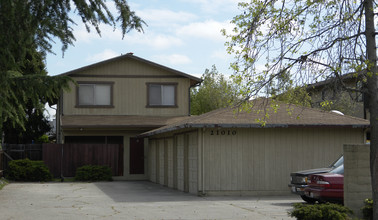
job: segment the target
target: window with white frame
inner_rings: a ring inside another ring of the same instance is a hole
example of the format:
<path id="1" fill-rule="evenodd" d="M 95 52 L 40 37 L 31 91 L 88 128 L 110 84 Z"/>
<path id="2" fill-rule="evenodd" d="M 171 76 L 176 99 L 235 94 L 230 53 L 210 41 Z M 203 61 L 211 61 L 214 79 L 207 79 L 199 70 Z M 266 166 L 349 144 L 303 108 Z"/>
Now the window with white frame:
<path id="1" fill-rule="evenodd" d="M 176 98 L 177 83 L 169 84 L 167 84 L 147 83 L 148 93 L 148 107 L 177 107 Z"/>
<path id="2" fill-rule="evenodd" d="M 85 106 L 92 106 L 97 107 L 101 106 L 105 107 L 109 106 L 110 108 L 112 105 L 112 93 L 113 83 L 103 82 L 105 83 L 99 82 L 101 83 L 93 83 L 79 82 L 77 98 L 77 106 L 81 107 Z"/>

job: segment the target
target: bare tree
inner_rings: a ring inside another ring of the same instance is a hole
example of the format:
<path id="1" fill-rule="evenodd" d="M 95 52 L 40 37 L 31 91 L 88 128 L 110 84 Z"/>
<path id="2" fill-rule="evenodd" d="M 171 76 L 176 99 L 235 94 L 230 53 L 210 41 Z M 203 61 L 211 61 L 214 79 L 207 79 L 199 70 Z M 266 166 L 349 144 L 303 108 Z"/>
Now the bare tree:
<path id="1" fill-rule="evenodd" d="M 370 114 L 371 136 L 371 155 L 370 159 L 374 205 L 374 219 L 378 219 L 378 166 L 377 162 L 378 154 L 378 87 L 375 19 L 378 9 L 376 1 L 370 0 L 353 1 L 349 0 L 333 0 L 329 1 L 315 0 L 306 1 L 298 0 L 253 0 L 249 3 L 238 3 L 243 13 L 233 18 L 232 23 L 236 26 L 231 33 L 223 33 L 229 37 L 227 44 L 229 53 L 235 54 L 235 62 L 231 64 L 234 71 L 233 77 L 244 87 L 243 93 L 245 100 L 263 94 L 264 90 L 271 82 L 276 80 L 280 75 L 288 72 L 297 85 L 304 85 L 328 78 L 334 78 L 349 91 L 362 92 L 368 95 L 368 103 Z M 351 74 L 363 82 L 363 88 L 349 87 L 343 83 L 342 79 L 344 74 Z"/>

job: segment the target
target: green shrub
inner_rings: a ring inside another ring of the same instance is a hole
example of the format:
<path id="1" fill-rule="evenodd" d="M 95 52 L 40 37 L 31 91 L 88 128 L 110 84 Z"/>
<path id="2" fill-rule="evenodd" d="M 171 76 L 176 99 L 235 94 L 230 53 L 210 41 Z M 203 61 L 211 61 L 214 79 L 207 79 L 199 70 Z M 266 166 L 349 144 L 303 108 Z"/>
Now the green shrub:
<path id="1" fill-rule="evenodd" d="M 48 135 L 45 134 L 43 135 L 42 136 L 38 138 L 37 143 L 49 143 L 49 139 Z"/>
<path id="2" fill-rule="evenodd" d="M 27 159 L 23 159 L 19 160 L 14 160 L 9 162 L 9 169 L 7 174 L 7 178 L 10 180 L 19 181 L 48 181 L 52 180 L 52 176 L 48 168 L 44 163 L 43 161 L 34 161 Z"/>
<path id="3" fill-rule="evenodd" d="M 313 205 L 300 203 L 296 203 L 295 205 L 294 203 L 294 210 L 290 212 L 289 213 L 290 216 L 296 218 L 300 220 L 337 220 L 352 219 L 348 216 L 352 214 L 353 214 L 352 210 L 346 207 L 339 204 L 328 203 L 322 204 L 315 204 Z"/>
<path id="4" fill-rule="evenodd" d="M 364 219 L 368 220 L 372 220 L 373 218 L 373 200 L 371 199 L 365 199 L 364 204 L 366 205 L 361 209 L 363 214 Z"/>
<path id="5" fill-rule="evenodd" d="M 112 181 L 112 174 L 111 170 L 108 166 L 92 165 L 88 165 L 77 168 L 75 178 L 76 181 Z"/>

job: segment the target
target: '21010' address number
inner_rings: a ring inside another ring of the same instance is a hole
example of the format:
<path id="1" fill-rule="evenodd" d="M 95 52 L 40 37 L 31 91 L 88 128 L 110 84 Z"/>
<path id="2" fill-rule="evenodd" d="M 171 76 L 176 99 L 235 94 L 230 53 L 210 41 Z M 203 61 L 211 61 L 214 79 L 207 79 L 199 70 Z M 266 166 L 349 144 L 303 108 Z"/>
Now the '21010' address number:
<path id="1" fill-rule="evenodd" d="M 210 133 L 210 135 L 236 135 L 237 133 L 237 131 L 235 130 L 211 130 Z"/>

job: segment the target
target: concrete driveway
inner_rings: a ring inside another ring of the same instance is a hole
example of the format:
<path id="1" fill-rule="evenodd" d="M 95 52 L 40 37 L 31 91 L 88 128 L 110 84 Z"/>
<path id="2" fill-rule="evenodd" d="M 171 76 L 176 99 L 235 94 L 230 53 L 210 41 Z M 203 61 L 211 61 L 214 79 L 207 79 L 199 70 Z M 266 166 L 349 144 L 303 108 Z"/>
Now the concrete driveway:
<path id="1" fill-rule="evenodd" d="M 11 183 L 0 190 L 0 219 L 7 219 L 291 219 L 287 214 L 293 203 L 302 202 L 298 196 L 276 197 L 199 197 L 167 188 L 153 183 L 141 181 L 116 181 L 114 182 L 84 183 Z"/>

